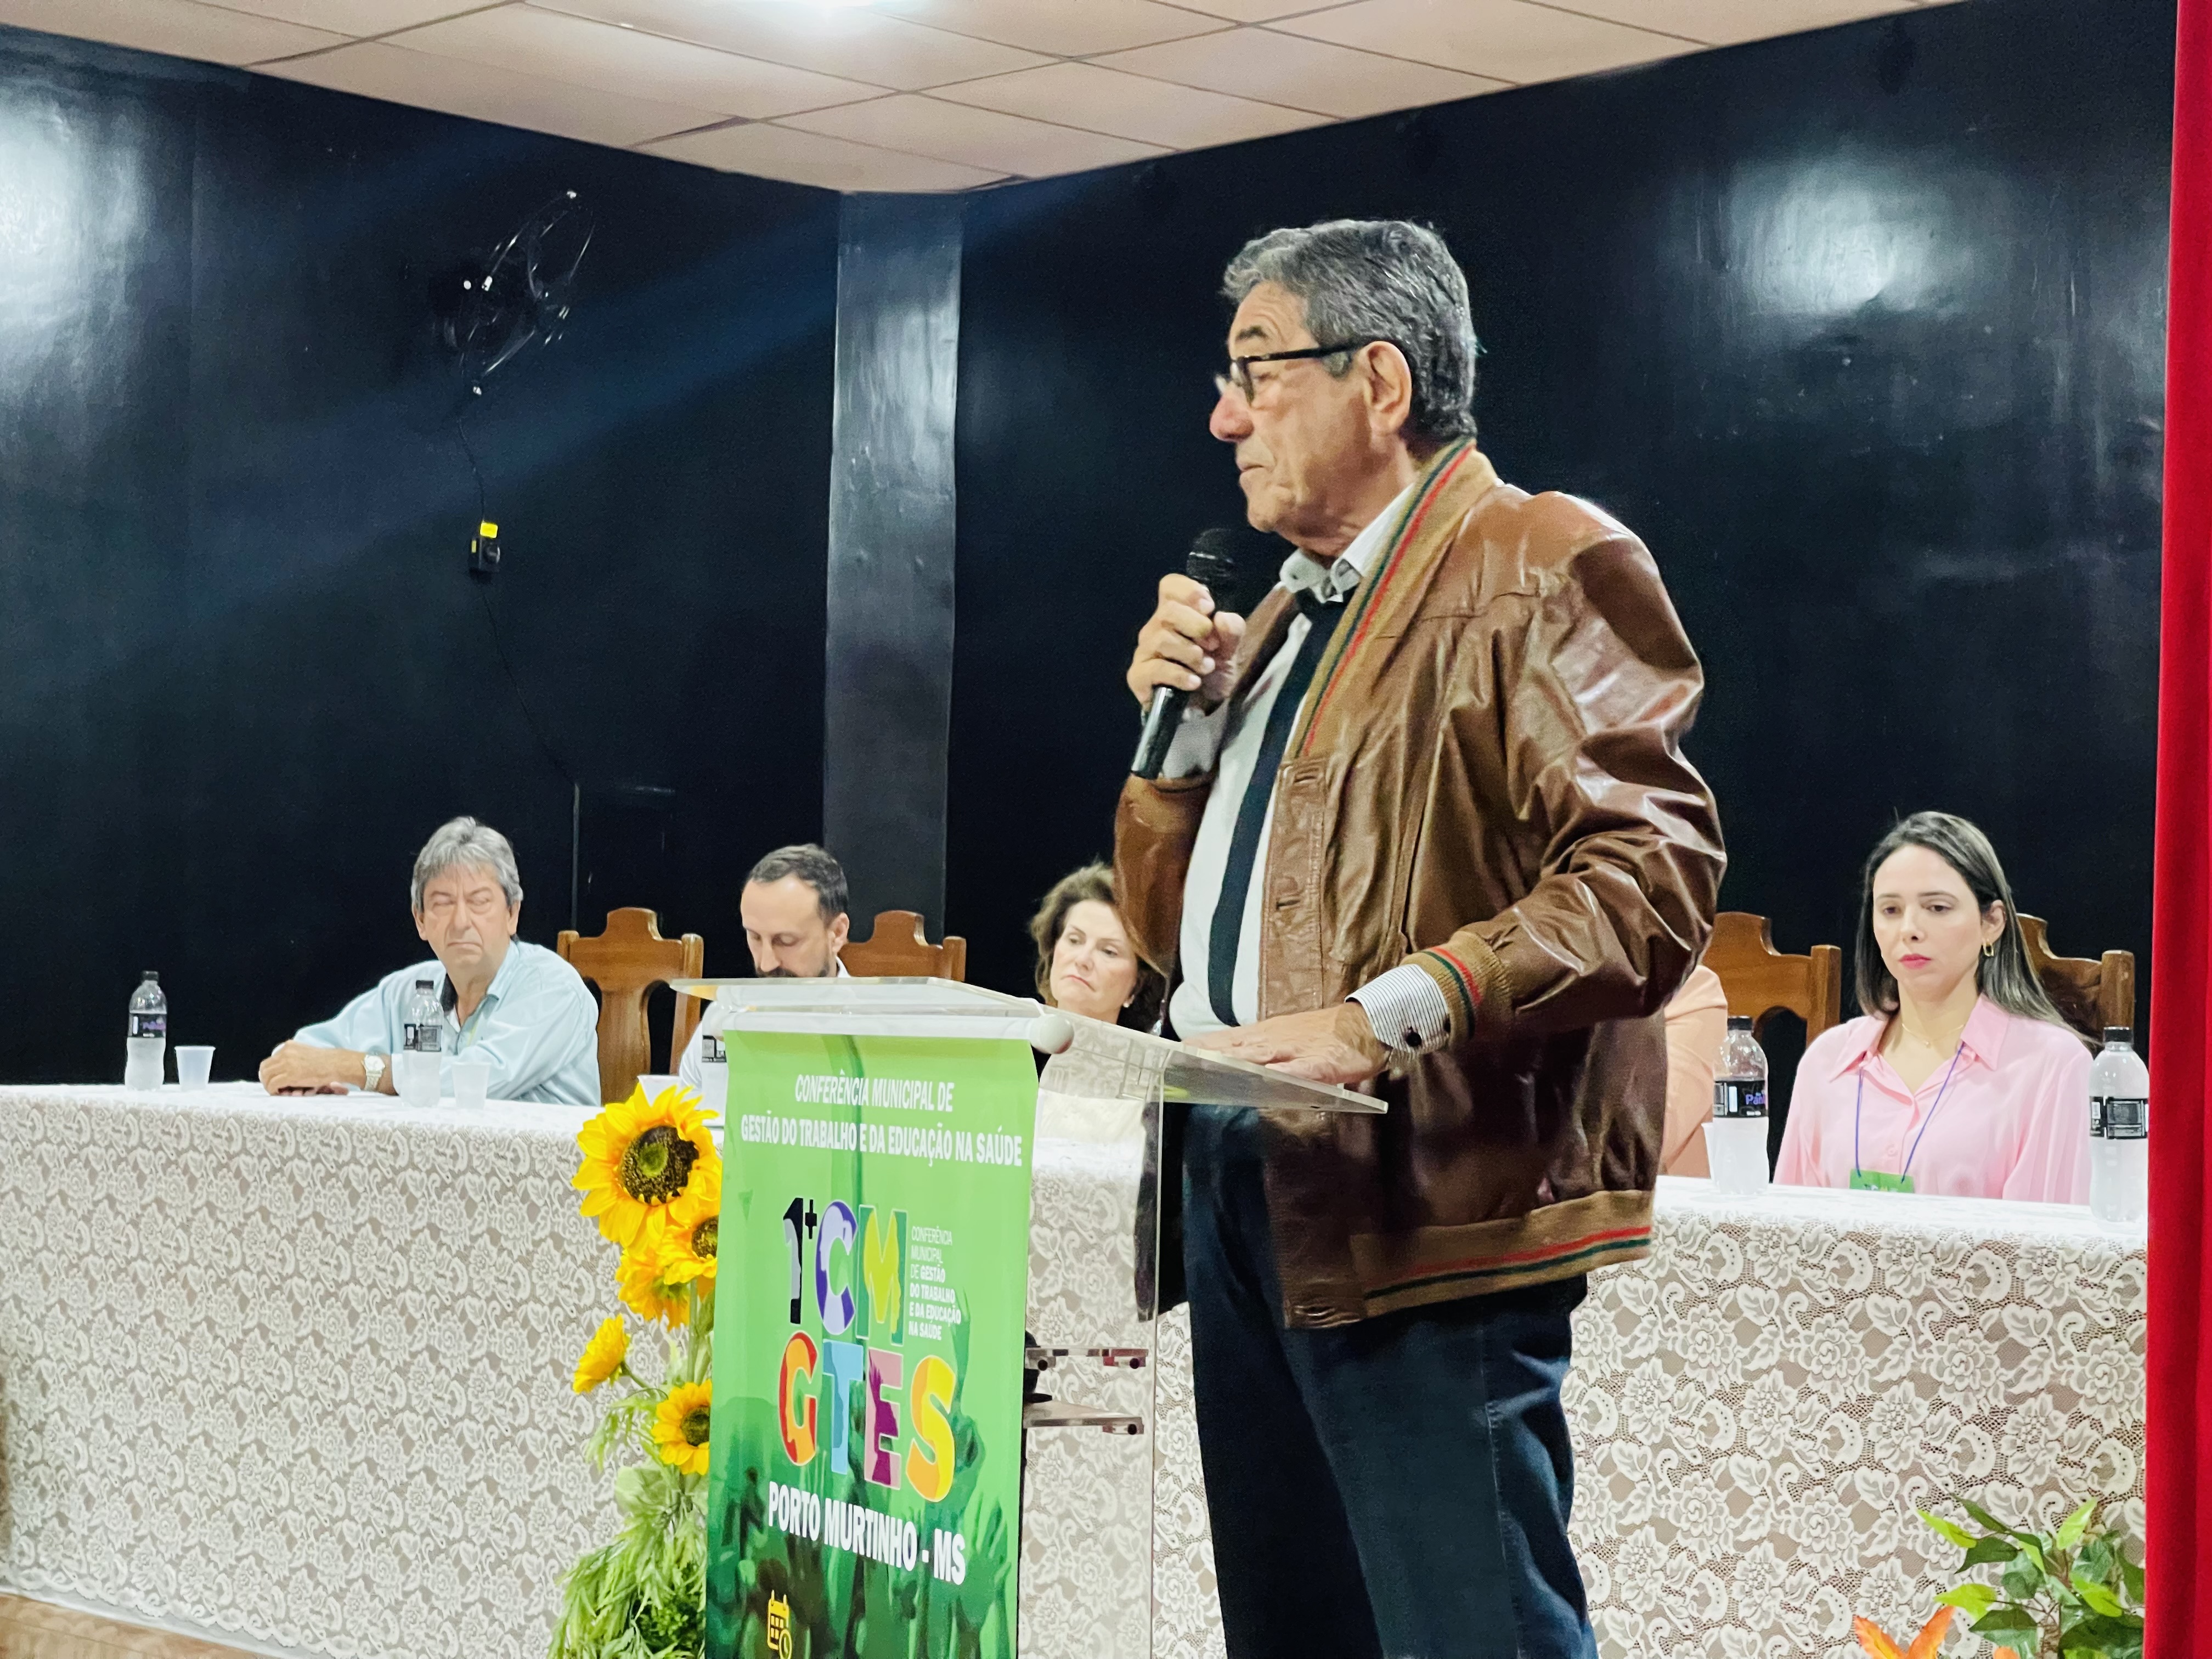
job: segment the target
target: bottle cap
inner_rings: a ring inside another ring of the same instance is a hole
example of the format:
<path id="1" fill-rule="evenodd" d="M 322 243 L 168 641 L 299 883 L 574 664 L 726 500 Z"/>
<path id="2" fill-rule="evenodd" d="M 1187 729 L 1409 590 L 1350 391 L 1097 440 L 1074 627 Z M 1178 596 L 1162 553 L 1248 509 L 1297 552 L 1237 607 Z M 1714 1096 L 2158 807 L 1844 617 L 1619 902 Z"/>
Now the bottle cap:
<path id="1" fill-rule="evenodd" d="M 143 970 L 142 978 L 142 982 L 152 982 L 158 983 L 158 972 L 155 970 Z"/>
<path id="2" fill-rule="evenodd" d="M 2124 1026 L 2107 1026 L 2103 1029 L 2103 1040 L 2107 1045 L 2117 1042 L 2131 1044 L 2132 1037 L 2131 1028 Z"/>
<path id="3" fill-rule="evenodd" d="M 435 982 L 434 979 L 426 977 L 418 978 L 414 981 L 415 988 L 418 990 L 427 990 L 434 988 Z"/>
<path id="4" fill-rule="evenodd" d="M 1752 1031 L 1754 1022 L 1751 1017 L 1730 1015 L 1727 1018 L 1727 1029 L 1730 1031 Z"/>

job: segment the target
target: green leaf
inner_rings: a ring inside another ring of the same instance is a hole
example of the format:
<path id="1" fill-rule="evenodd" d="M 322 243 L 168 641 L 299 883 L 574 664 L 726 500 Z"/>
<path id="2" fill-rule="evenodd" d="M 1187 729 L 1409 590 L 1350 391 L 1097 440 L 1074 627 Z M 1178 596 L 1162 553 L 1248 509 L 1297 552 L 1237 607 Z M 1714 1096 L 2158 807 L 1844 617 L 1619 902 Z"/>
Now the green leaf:
<path id="1" fill-rule="evenodd" d="M 1987 1613 L 1996 1602 L 1997 1592 L 1991 1587 L 1979 1583 L 1961 1585 L 1935 1598 L 1936 1604 L 1953 1607 L 1965 1612 L 1971 1620 Z"/>
<path id="2" fill-rule="evenodd" d="M 2111 1585 L 2118 1554 L 2109 1534 L 2099 1534 L 2089 1538 L 2084 1544 L 2075 1562 L 2072 1577 L 2077 1584 L 2085 1578 L 2102 1585 Z"/>
<path id="3" fill-rule="evenodd" d="M 1971 1549 L 1978 1541 L 1974 1536 L 1958 1524 L 1923 1509 L 1917 1511 L 1925 1524 L 1942 1536 L 1963 1549 Z"/>
<path id="4" fill-rule="evenodd" d="M 2139 1605 L 2144 1601 L 2146 1591 L 2144 1568 L 2122 1557 L 2118 1564 L 2123 1583 L 2130 1599 Z"/>
<path id="5" fill-rule="evenodd" d="M 2090 1656 L 2090 1659 L 2140 1659 L 2142 1639 L 2140 1620 L 2118 1620 L 2092 1614 L 2062 1629 L 2059 1644 L 2062 1655 L 2080 1654 Z"/>
<path id="6" fill-rule="evenodd" d="M 2061 1524 L 2053 1538 L 2054 1547 L 2063 1550 L 2071 1550 L 2081 1540 L 2098 1506 L 2094 1499 L 2081 1504 Z"/>
<path id="7" fill-rule="evenodd" d="M 1970 1516 L 1989 1532 L 2007 1535 L 2017 1536 L 2014 1529 L 2001 1522 L 1990 1513 L 1969 1499 L 1960 1498 L 1956 1500 Z"/>
<path id="8" fill-rule="evenodd" d="M 2033 1636 L 2039 1633 L 2039 1626 L 2031 1613 L 2024 1608 L 2008 1605 L 1998 1607 L 1973 1621 L 1970 1627 L 1974 1633 L 1993 1637 L 2026 1632 Z"/>
<path id="9" fill-rule="evenodd" d="M 2114 1618 L 2124 1617 L 2127 1611 L 2122 1602 L 2107 1589 L 2094 1583 L 2077 1583 L 2076 1587 L 2081 1601 L 2094 1613 Z"/>
<path id="10" fill-rule="evenodd" d="M 2028 1601 L 2042 1589 L 2045 1582 L 2045 1576 L 2039 1565 L 2032 1559 L 2023 1556 L 2008 1565 L 1999 1579 L 2007 1596 L 2017 1601 Z"/>
<path id="11" fill-rule="evenodd" d="M 1961 1566 L 1965 1568 L 1988 1564 L 2000 1564 L 2013 1561 L 2021 1553 L 2018 1546 L 2009 1539 L 1999 1536 L 1990 1536 L 1977 1540 L 1968 1550 Z"/>

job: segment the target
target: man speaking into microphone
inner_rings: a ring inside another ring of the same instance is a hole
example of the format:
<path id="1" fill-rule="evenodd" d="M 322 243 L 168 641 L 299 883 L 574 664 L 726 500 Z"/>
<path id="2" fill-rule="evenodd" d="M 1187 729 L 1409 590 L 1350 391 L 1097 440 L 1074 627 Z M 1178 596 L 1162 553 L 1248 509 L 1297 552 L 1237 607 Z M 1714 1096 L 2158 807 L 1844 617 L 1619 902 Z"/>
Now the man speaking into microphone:
<path id="1" fill-rule="evenodd" d="M 1143 705 L 1163 686 L 1191 696 L 1158 779 L 1130 778 L 1116 817 L 1116 894 L 1142 954 L 1177 976 L 1170 1023 L 1193 1044 L 1382 1097 L 1381 1117 L 1194 1108 L 1184 1134 L 1182 1234 L 1201 1448 L 1231 1659 L 1586 1659 L 1596 1651 L 1567 1531 L 1572 1468 L 1559 1392 L 1587 1272 L 1645 1253 L 1663 1130 L 1667 1064 L 1661 1010 L 1705 947 L 1724 861 L 1713 798 L 1681 751 L 1703 677 L 1649 552 L 1629 531 L 1585 501 L 1504 485 L 1473 442 L 1475 341 L 1464 276 L 1437 234 L 1405 222 L 1335 222 L 1257 238 L 1228 265 L 1229 362 L 1209 427 L 1233 452 L 1249 522 L 1291 544 L 1279 584 L 1245 622 L 1186 575 L 1164 576 L 1127 678 Z"/>

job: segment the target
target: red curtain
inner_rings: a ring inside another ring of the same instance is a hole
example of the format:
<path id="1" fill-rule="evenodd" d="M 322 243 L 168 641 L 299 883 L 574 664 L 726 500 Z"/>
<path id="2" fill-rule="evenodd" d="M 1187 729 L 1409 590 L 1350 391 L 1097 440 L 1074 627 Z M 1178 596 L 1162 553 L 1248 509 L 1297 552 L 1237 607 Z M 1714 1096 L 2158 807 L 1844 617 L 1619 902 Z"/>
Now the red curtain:
<path id="1" fill-rule="evenodd" d="M 2212 1283 L 2212 1233 L 2208 1233 L 2206 1194 L 2212 1182 L 2212 1140 L 2207 1134 L 2208 1033 L 2212 1031 L 2212 0 L 2179 0 L 2171 230 L 2150 1070 L 2155 1121 L 2150 1195 L 2148 1525 L 2149 1586 L 2146 1659 L 2194 1659 L 2212 1622 L 2212 1526 L 2198 1525 L 2199 1507 L 2212 1502 L 2212 1322 L 2204 1317 L 2204 1294 Z"/>

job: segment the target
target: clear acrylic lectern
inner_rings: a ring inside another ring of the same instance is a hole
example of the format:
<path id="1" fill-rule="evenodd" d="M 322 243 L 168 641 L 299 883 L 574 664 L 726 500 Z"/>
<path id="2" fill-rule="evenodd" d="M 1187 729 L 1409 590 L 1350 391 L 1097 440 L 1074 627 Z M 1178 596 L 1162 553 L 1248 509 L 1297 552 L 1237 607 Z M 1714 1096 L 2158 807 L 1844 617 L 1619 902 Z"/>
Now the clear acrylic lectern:
<path id="1" fill-rule="evenodd" d="M 1032 1143 L 1024 1475 L 1018 1548 L 1018 1643 L 1023 1659 L 1150 1659 L 1153 1620 L 1154 1470 L 1161 1455 L 1195 1456 L 1195 1445 L 1164 1450 L 1154 1436 L 1162 1118 L 1166 1106 L 1190 1103 L 1376 1114 L 1380 1102 L 979 988 L 933 979 L 748 980 L 679 981 L 678 990 L 710 1001 L 702 1020 L 708 1030 L 892 1037 L 1019 1039 L 1048 1059 L 1039 1082 Z"/>

